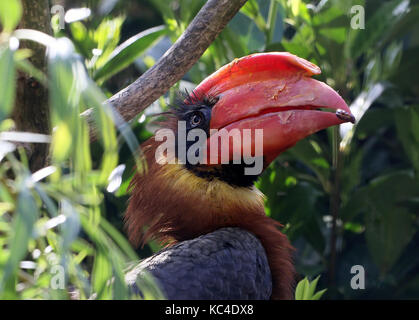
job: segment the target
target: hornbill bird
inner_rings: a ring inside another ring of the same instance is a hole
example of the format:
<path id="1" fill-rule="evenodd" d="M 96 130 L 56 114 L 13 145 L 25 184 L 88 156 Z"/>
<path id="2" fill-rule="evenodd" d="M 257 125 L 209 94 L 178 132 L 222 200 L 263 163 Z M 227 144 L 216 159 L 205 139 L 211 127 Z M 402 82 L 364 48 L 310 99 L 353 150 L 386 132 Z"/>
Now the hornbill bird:
<path id="1" fill-rule="evenodd" d="M 280 224 L 265 215 L 263 194 L 253 186 L 259 174 L 246 174 L 245 170 L 250 165 L 245 161 L 234 161 L 234 156 L 245 149 L 255 151 L 257 142 L 256 135 L 244 140 L 240 148 L 232 148 L 232 139 L 218 147 L 214 153 L 206 152 L 217 135 L 210 133 L 215 129 L 229 133 L 235 130 L 244 133 L 245 129 L 263 129 L 263 151 L 261 157 L 264 169 L 283 151 L 305 137 L 328 127 L 355 120 L 348 107 L 340 95 L 327 85 L 310 77 L 320 73 L 319 67 L 301 58 L 286 52 L 271 52 L 251 55 L 232 61 L 205 79 L 185 99 L 180 99 L 162 124 L 164 128 L 174 130 L 176 145 L 184 143 L 188 152 L 192 145 L 178 130 L 178 122 L 183 120 L 187 131 L 197 128 L 204 130 L 209 136 L 203 143 L 201 159 L 216 156 L 216 161 L 203 161 L 196 163 L 188 160 L 173 162 L 159 160 L 156 154 L 162 142 L 153 137 L 144 143 L 142 147 L 148 166 L 146 173 L 136 173 L 131 183 L 131 194 L 125 217 L 126 225 L 130 240 L 135 244 L 145 243 L 148 239 L 157 239 L 167 244 L 166 248 L 138 264 L 127 276 L 127 282 L 134 291 L 141 293 L 135 282 L 146 272 L 151 273 L 168 299 L 293 299 L 294 271 L 292 260 L 293 249 L 285 235 L 279 231 Z M 227 161 L 221 162 L 218 156 L 227 148 Z M 175 151 L 176 160 L 181 156 Z"/>

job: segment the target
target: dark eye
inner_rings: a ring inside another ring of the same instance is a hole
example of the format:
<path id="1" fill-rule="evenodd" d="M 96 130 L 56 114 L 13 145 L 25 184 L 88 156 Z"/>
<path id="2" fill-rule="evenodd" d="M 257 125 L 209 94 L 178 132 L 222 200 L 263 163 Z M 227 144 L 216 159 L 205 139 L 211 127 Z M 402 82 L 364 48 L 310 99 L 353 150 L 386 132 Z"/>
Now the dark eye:
<path id="1" fill-rule="evenodd" d="M 197 112 L 191 115 L 189 122 L 190 123 L 191 127 L 195 127 L 201 124 L 203 120 L 203 115 L 199 112 Z"/>

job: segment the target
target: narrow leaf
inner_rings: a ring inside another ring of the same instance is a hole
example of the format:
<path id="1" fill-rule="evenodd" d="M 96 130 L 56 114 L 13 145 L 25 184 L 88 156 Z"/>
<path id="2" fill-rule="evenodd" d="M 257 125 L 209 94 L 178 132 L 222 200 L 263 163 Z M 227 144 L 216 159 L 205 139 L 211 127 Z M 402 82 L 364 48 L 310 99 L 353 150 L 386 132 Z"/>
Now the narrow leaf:
<path id="1" fill-rule="evenodd" d="M 2 25 L 5 32 L 9 32 L 13 31 L 19 22 L 22 14 L 22 8 L 21 4 L 19 0 L 10 0 L 6 1 L 2 0 L 4 1 L 0 1 L 0 21 Z"/>
<path id="2" fill-rule="evenodd" d="M 110 55 L 106 63 L 94 72 L 94 79 L 97 81 L 103 81 L 130 65 L 134 60 L 142 54 L 164 35 L 166 34 L 166 29 L 164 26 L 160 26 L 149 29 L 134 36 L 129 39 L 116 48 Z"/>
<path id="3" fill-rule="evenodd" d="M 13 53 L 9 46 L 5 47 L 6 48 L 0 46 L 0 86 L 2 94 L 2 98 L 0 100 L 0 122 L 7 117 L 13 107 L 15 94 L 15 73 Z"/>

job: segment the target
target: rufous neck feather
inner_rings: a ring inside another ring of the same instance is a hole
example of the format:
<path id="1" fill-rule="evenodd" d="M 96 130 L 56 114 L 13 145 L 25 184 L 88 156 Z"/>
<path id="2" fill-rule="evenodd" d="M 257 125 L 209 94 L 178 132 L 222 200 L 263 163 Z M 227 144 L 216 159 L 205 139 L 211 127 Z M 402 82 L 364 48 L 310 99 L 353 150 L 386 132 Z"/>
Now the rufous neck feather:
<path id="1" fill-rule="evenodd" d="M 152 139 L 142 147 L 149 167 L 144 174 L 136 174 L 131 182 L 131 195 L 125 218 L 128 233 L 131 242 L 137 245 L 151 239 L 156 239 L 165 244 L 191 239 L 223 227 L 233 226 L 242 228 L 255 234 L 261 241 L 267 253 L 273 280 L 273 291 L 272 298 L 292 299 L 292 289 L 294 274 L 294 269 L 291 260 L 291 247 L 287 239 L 278 229 L 279 223 L 267 217 L 264 211 L 264 195 L 254 187 L 236 187 L 216 178 L 212 179 L 203 178 L 196 175 L 181 164 L 160 164 L 155 161 L 154 153 L 156 148 L 154 140 Z"/>
<path id="2" fill-rule="evenodd" d="M 259 190 L 253 187 L 235 187 L 216 178 L 212 179 L 203 178 L 196 175 L 181 164 L 159 164 L 154 160 L 153 148 L 150 144 L 145 151 L 148 165 L 147 171 L 144 175 L 136 174 L 131 183 L 132 194 L 126 215 L 127 226 L 131 241 L 137 243 L 152 238 L 169 242 L 173 239 L 179 241 L 190 239 L 225 226 L 233 226 L 245 216 L 252 215 L 264 215 L 264 196 Z M 149 229 L 143 234 L 144 226 Z"/>

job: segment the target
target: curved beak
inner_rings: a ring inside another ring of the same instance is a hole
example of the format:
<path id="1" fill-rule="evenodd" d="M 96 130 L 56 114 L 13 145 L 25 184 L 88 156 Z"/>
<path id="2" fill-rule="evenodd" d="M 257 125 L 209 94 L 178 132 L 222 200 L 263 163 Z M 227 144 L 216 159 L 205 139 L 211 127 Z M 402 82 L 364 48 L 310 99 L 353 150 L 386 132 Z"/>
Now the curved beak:
<path id="1" fill-rule="evenodd" d="M 355 119 L 346 103 L 337 92 L 324 83 L 310 77 L 320 73 L 320 69 L 315 65 L 294 55 L 283 52 L 274 52 L 251 55 L 234 61 L 223 67 L 203 81 L 194 91 L 197 96 L 207 95 L 217 100 L 212 110 L 210 126 L 212 134 L 209 139 L 208 145 L 211 149 L 209 163 L 214 164 L 220 162 L 220 154 L 228 148 L 229 159 L 232 160 L 237 153 L 243 154 L 246 150 L 251 150 L 254 156 L 264 156 L 265 167 L 282 152 L 303 138 L 325 128 L 347 122 L 355 123 Z M 241 148 L 233 147 L 233 139 L 229 139 L 229 143 L 220 143 L 220 132 L 226 133 L 239 132 L 243 135 Z M 249 129 L 252 134 L 249 139 L 244 138 L 245 129 Z M 263 137 L 256 138 L 257 131 Z M 263 142 L 262 149 L 258 145 Z"/>

